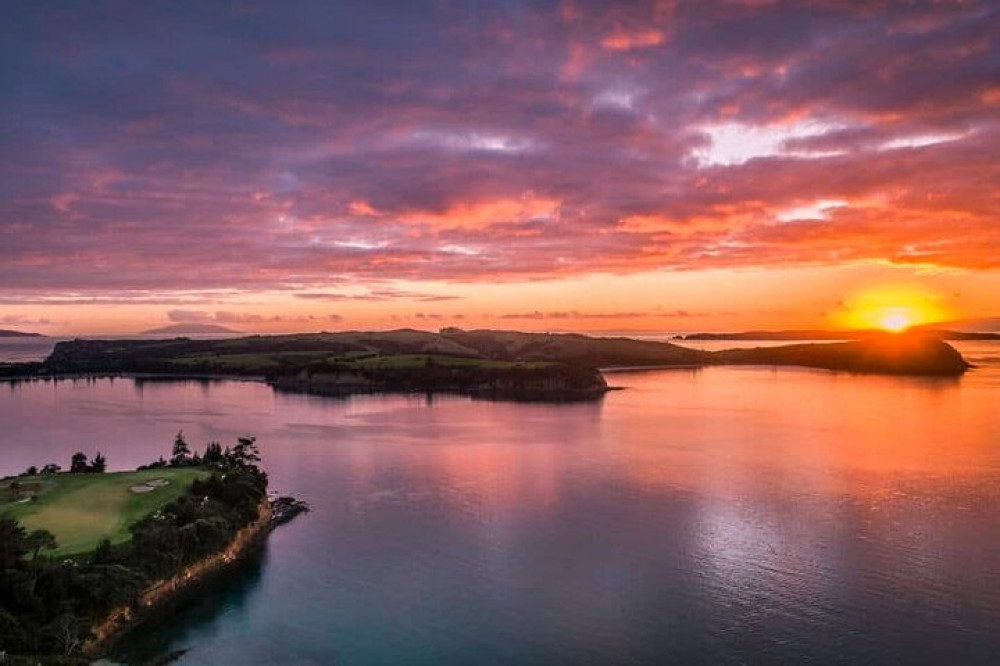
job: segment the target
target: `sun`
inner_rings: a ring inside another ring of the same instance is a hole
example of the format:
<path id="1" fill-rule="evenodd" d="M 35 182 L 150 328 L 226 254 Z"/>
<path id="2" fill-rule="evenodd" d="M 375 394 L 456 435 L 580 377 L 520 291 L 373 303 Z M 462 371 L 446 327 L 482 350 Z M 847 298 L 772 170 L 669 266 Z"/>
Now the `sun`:
<path id="1" fill-rule="evenodd" d="M 908 313 L 901 311 L 892 311 L 885 314 L 879 322 L 879 326 L 885 330 L 898 333 L 903 331 L 911 326 L 912 320 Z"/>
<path id="2" fill-rule="evenodd" d="M 897 333 L 915 327 L 947 320 L 953 314 L 944 306 L 942 297 L 918 288 L 906 286 L 884 286 L 866 290 L 847 299 L 842 304 L 842 308 L 836 315 L 838 325 L 847 329 L 878 329 Z"/>

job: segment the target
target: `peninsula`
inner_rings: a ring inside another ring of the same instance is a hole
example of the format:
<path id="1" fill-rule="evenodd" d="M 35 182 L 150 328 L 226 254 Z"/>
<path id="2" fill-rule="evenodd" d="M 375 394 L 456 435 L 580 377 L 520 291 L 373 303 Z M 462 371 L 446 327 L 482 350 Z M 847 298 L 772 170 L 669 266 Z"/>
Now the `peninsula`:
<path id="1" fill-rule="evenodd" d="M 674 339 L 686 341 L 836 341 L 878 339 L 887 335 L 886 331 L 875 329 L 851 330 L 802 329 L 790 330 L 760 330 L 718 333 L 694 333 L 679 335 Z M 920 327 L 907 335 L 918 335 L 944 341 L 959 341 L 1000 340 L 1000 333 L 963 331 L 929 327 Z"/>
<path id="2" fill-rule="evenodd" d="M 37 338 L 46 337 L 41 334 L 32 332 L 25 332 L 8 329 L 0 329 L 0 338 Z"/>
<path id="3" fill-rule="evenodd" d="M 261 468 L 255 439 L 242 438 L 231 448 L 210 442 L 203 452 L 192 453 L 181 433 L 177 435 L 170 460 L 161 459 L 131 472 L 105 472 L 106 460 L 99 454 L 90 462 L 82 452 L 74 455 L 66 473 L 56 464 L 30 468 L 20 476 L 0 480 L 0 644 L 9 663 L 83 664 L 102 654 L 113 640 L 149 617 L 153 611 L 243 556 L 274 527 L 305 509 L 305 505 L 290 498 L 267 499 L 268 476 Z"/>
<path id="4" fill-rule="evenodd" d="M 600 369 L 657 367 L 670 368 L 697 368 L 713 365 L 756 365 L 799 366 L 857 373 L 940 376 L 961 376 L 970 366 L 954 348 L 932 335 L 874 333 L 856 341 L 719 351 L 698 350 L 668 343 L 618 337 L 600 338 L 577 334 L 554 334 L 448 328 L 435 333 L 409 329 L 381 332 L 346 332 L 244 337 L 225 339 L 111 340 L 76 340 L 58 343 L 44 362 L 0 365 L 0 379 L 124 375 L 159 377 L 244 377 L 265 381 L 276 389 L 334 396 L 387 391 L 452 392 L 497 399 L 569 401 L 599 398 L 609 388 Z"/>

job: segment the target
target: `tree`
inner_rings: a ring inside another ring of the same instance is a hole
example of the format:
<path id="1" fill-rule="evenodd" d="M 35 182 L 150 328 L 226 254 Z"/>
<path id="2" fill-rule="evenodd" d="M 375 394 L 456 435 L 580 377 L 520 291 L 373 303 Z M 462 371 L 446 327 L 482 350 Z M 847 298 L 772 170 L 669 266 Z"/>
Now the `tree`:
<path id="1" fill-rule="evenodd" d="M 103 538 L 98 544 L 92 555 L 92 564 L 99 565 L 105 565 L 111 563 L 113 560 L 113 553 L 112 546 L 109 539 Z"/>
<path id="2" fill-rule="evenodd" d="M 106 470 L 106 459 L 101 452 L 98 452 L 92 462 L 89 468 L 91 472 L 98 473 L 104 473 Z"/>
<path id="3" fill-rule="evenodd" d="M 0 515 L 0 571 L 20 567 L 27 550 L 25 544 L 26 531 L 14 518 L 8 515 Z"/>
<path id="4" fill-rule="evenodd" d="M 32 561 L 34 564 L 42 550 L 54 550 L 58 548 L 58 544 L 53 534 L 47 530 L 39 529 L 28 533 L 24 540 L 24 545 L 26 549 L 32 553 Z"/>
<path id="5" fill-rule="evenodd" d="M 61 471 L 62 468 L 58 464 L 50 463 L 44 466 L 41 471 L 41 474 L 55 474 Z"/>
<path id="6" fill-rule="evenodd" d="M 24 475 L 27 476 L 34 476 L 38 474 L 38 468 L 35 466 L 31 466 L 25 471 Z"/>
<path id="7" fill-rule="evenodd" d="M 172 451 L 171 466 L 182 466 L 187 463 L 190 455 L 190 449 L 183 435 L 183 431 L 179 431 L 175 438 Z"/>
<path id="8" fill-rule="evenodd" d="M 71 459 L 70 473 L 82 473 L 88 471 L 88 458 L 83 452 L 76 452 Z"/>
<path id="9" fill-rule="evenodd" d="M 228 456 L 230 461 L 235 465 L 241 467 L 255 467 L 260 461 L 259 451 L 257 447 L 255 437 L 240 437 Z"/>
<path id="10" fill-rule="evenodd" d="M 207 465 L 213 465 L 223 462 L 223 453 L 221 444 L 216 441 L 208 443 L 204 454 L 202 458 L 203 463 Z"/>
<path id="11" fill-rule="evenodd" d="M 70 655 L 75 651 L 80 641 L 79 634 L 80 632 L 79 623 L 76 617 L 70 613 L 63 613 L 53 622 L 51 630 L 53 637 L 62 649 L 65 655 Z"/>

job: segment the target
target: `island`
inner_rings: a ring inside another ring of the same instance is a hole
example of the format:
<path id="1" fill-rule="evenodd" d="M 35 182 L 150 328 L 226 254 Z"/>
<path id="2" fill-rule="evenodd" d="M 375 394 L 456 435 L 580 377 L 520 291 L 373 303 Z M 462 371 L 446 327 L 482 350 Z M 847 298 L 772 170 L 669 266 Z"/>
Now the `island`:
<path id="1" fill-rule="evenodd" d="M 266 382 L 277 390 L 333 396 L 385 392 L 449 392 L 494 399 L 560 401 L 599 399 L 610 389 L 603 372 L 616 369 L 655 368 L 693 369 L 716 365 L 754 365 L 797 366 L 855 373 L 931 376 L 959 376 L 971 367 L 954 348 L 934 335 L 919 333 L 874 333 L 852 341 L 713 351 L 693 349 L 671 343 L 612 337 L 448 328 L 435 332 L 407 329 L 377 332 L 356 331 L 211 339 L 119 340 L 75 340 L 58 343 L 46 361 L 0 365 L 0 380 L 127 375 L 154 378 L 247 378 Z"/>
<path id="2" fill-rule="evenodd" d="M 46 336 L 41 334 L 32 332 L 25 332 L 8 329 L 0 329 L 0 338 L 41 338 Z"/>
<path id="3" fill-rule="evenodd" d="M 177 435 L 170 460 L 160 459 L 131 472 L 106 472 L 107 460 L 99 453 L 91 462 L 82 452 L 74 455 L 66 472 L 53 462 L 0 482 L 0 663 L 86 664 L 103 654 L 120 636 L 153 617 L 158 610 L 250 553 L 273 527 L 308 509 L 305 504 L 289 497 L 267 500 L 268 477 L 262 468 L 255 438 L 241 437 L 232 448 L 211 441 L 201 453 L 193 453 L 181 434 Z"/>
<path id="4" fill-rule="evenodd" d="M 837 341 L 879 339 L 887 335 L 886 331 L 878 329 L 844 330 L 810 329 L 793 329 L 791 330 L 757 330 L 737 332 L 711 333 L 693 333 L 677 335 L 675 339 L 686 341 Z M 1000 333 L 963 331 L 930 327 L 918 327 L 905 335 L 918 335 L 944 341 L 983 341 L 1000 340 Z"/>
<path id="5" fill-rule="evenodd" d="M 173 336 L 192 335 L 241 335 L 241 332 L 216 324 L 180 323 L 142 331 L 141 335 Z"/>

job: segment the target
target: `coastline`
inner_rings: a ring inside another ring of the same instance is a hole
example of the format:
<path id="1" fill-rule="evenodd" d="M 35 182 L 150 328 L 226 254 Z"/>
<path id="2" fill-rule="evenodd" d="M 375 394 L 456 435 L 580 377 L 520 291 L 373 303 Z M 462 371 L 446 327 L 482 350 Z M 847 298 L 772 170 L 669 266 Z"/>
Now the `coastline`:
<path id="1" fill-rule="evenodd" d="M 88 658 L 103 657 L 114 644 L 128 633 L 142 625 L 160 610 L 193 591 L 201 584 L 224 571 L 232 564 L 243 559 L 255 549 L 261 546 L 268 535 L 279 523 L 275 521 L 275 514 L 271 501 L 266 499 L 259 505 L 259 516 L 254 522 L 241 529 L 224 549 L 188 566 L 183 572 L 166 579 L 158 581 L 144 589 L 132 605 L 115 608 L 104 619 L 91 626 L 91 636 L 81 645 L 81 654 Z"/>
<path id="2" fill-rule="evenodd" d="M 658 365 L 646 365 L 616 366 L 602 367 L 597 369 L 603 374 L 609 374 L 630 372 L 654 370 L 704 370 L 707 364 L 660 364 Z"/>
<path id="3" fill-rule="evenodd" d="M 92 372 L 88 373 L 73 373 L 42 375 L 16 375 L 6 376 L 0 375 L 0 383 L 9 382 L 50 381 L 69 381 L 107 379 L 127 379 L 153 381 L 233 381 L 267 383 L 267 378 L 262 375 L 248 375 L 216 373 L 169 374 L 157 373 L 108 372 Z M 0 361 L 0 369 L 5 364 Z"/>

